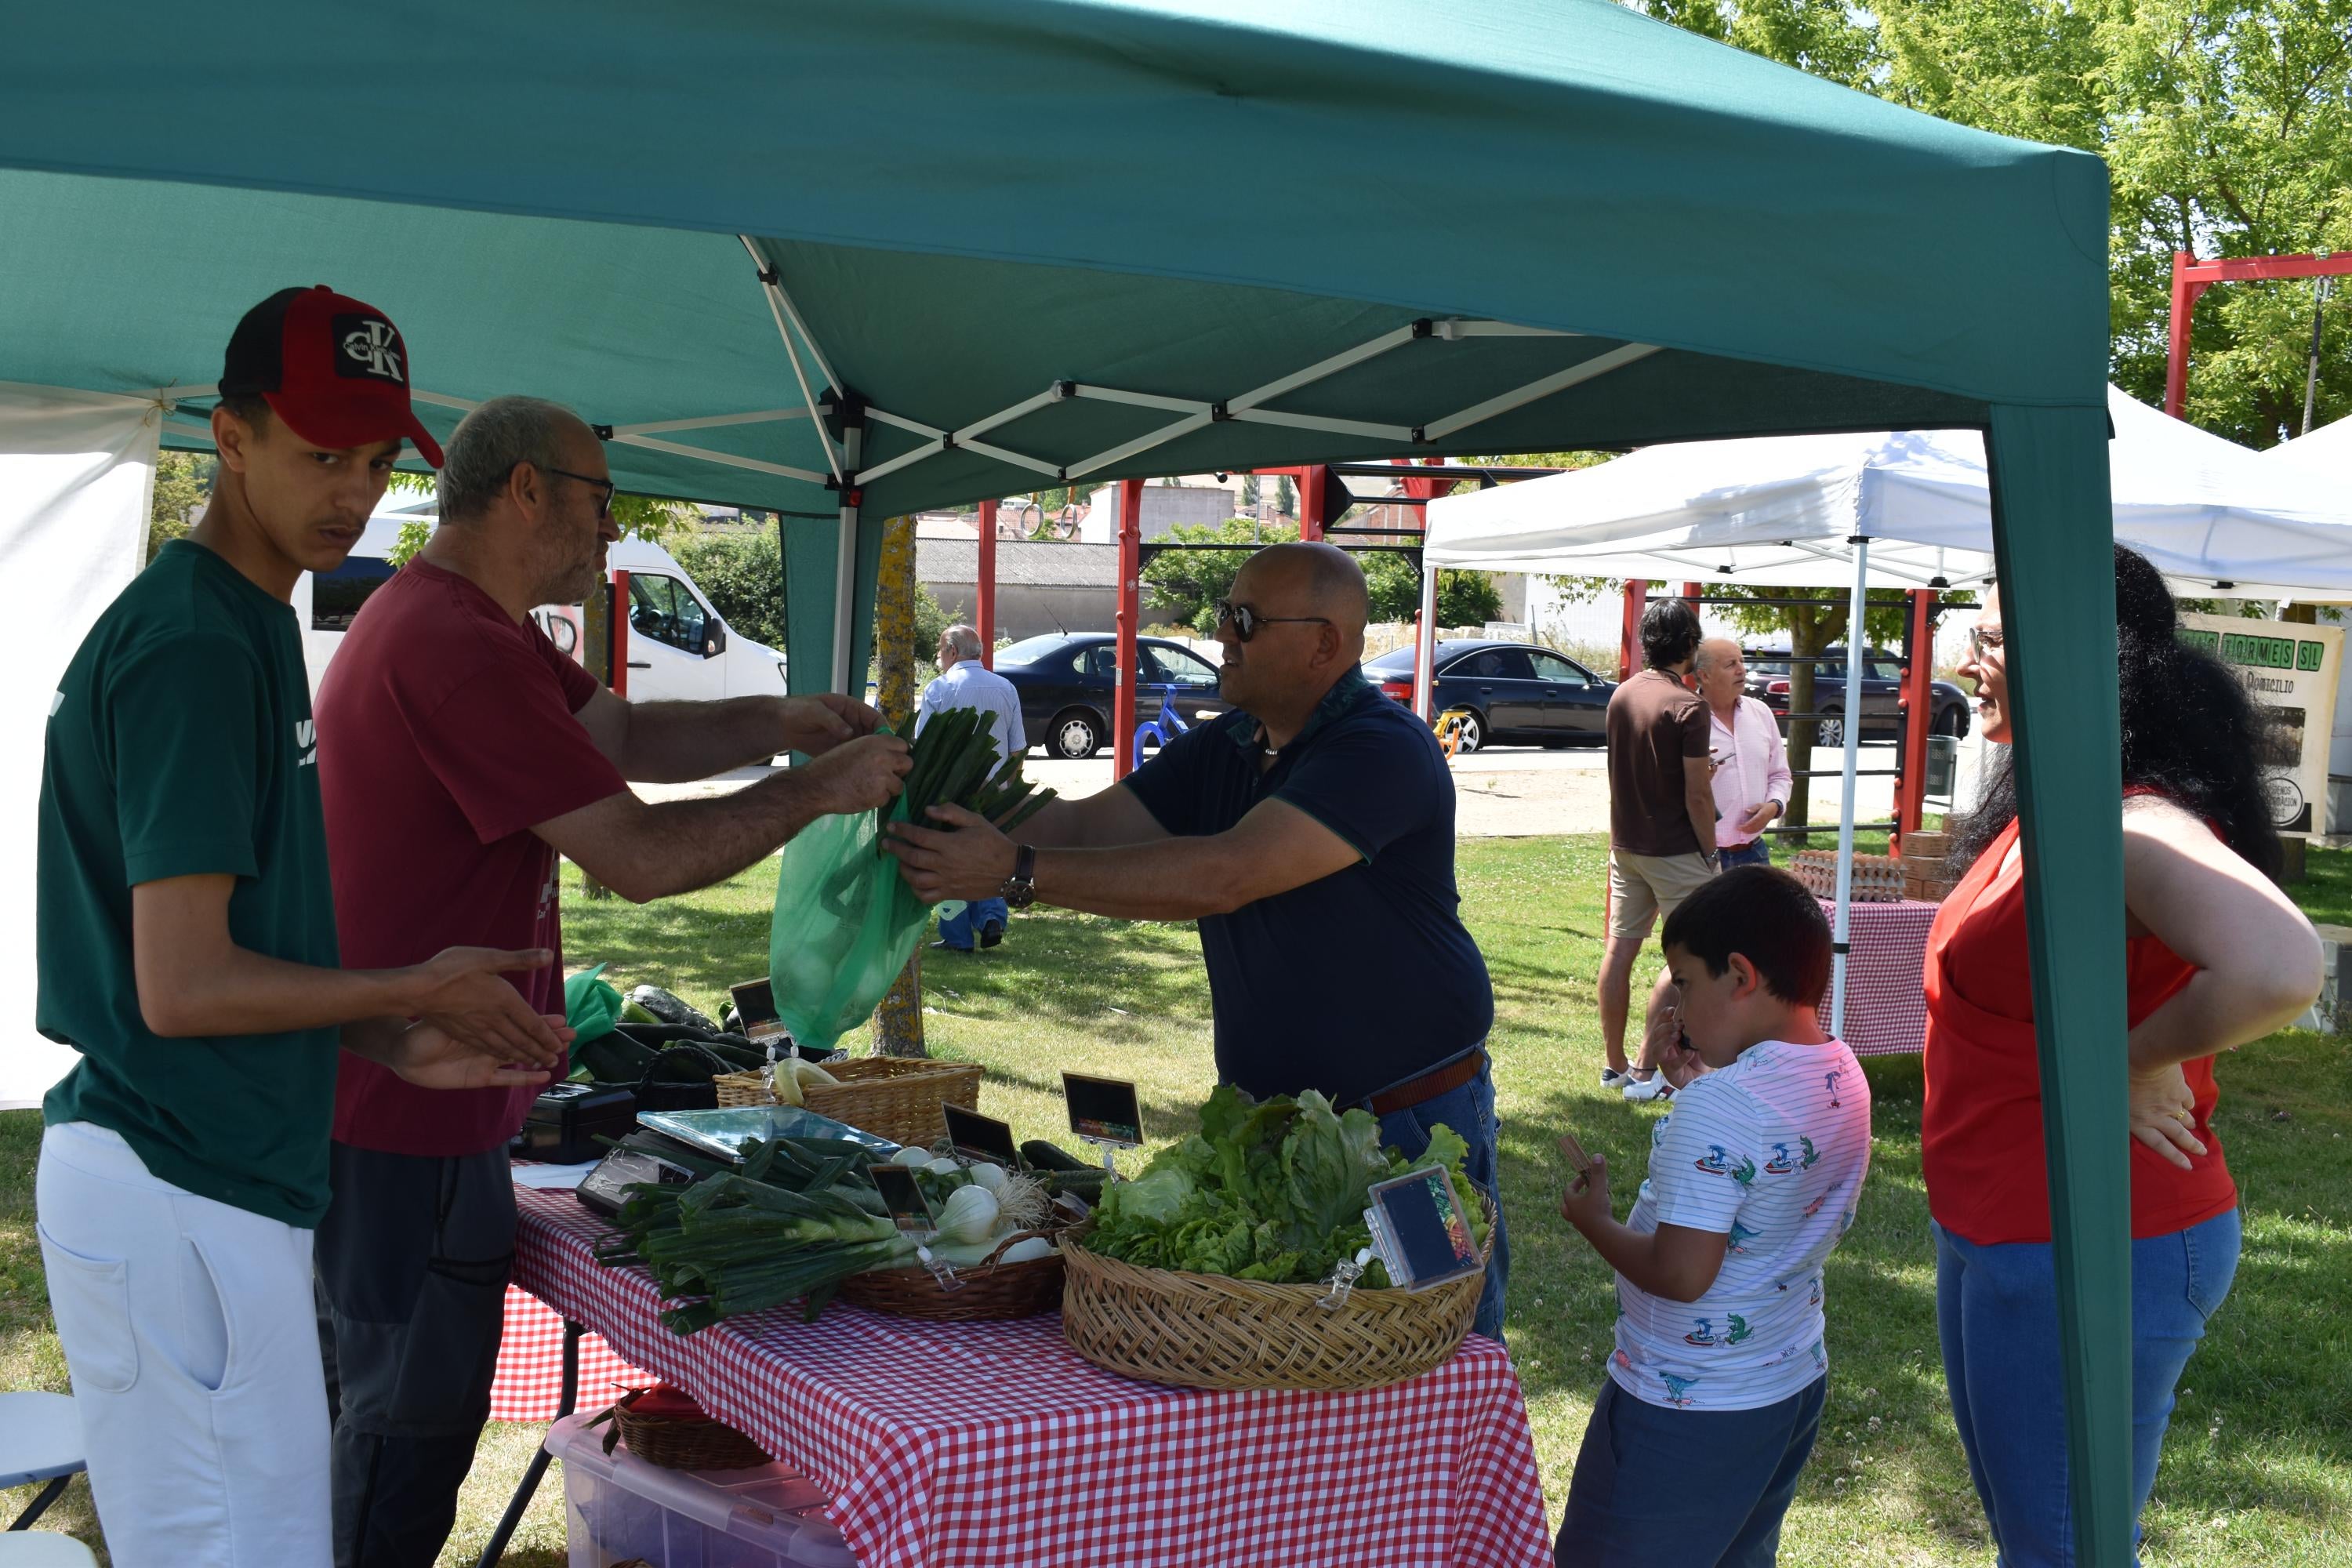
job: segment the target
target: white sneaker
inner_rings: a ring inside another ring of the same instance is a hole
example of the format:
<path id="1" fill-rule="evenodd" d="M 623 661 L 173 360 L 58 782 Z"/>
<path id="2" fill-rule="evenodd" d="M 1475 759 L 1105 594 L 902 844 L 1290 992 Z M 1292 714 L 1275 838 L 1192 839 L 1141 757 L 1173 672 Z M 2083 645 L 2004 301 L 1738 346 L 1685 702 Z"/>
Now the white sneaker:
<path id="1" fill-rule="evenodd" d="M 1612 1090 L 1621 1090 L 1634 1080 L 1630 1072 L 1604 1067 L 1600 1073 L 1601 1085 L 1604 1091 Z"/>
<path id="2" fill-rule="evenodd" d="M 1645 1103 L 1671 1096 L 1674 1089 L 1662 1072 L 1654 1072 L 1646 1079 L 1636 1077 L 1631 1078 L 1622 1091 L 1623 1100 L 1635 1103 Z"/>

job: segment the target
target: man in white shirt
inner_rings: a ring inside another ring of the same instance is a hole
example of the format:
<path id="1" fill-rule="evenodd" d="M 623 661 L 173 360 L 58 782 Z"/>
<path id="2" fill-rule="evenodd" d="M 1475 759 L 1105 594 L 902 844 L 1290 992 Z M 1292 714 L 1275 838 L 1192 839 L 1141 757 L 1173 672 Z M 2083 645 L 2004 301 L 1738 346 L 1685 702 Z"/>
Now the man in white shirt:
<path id="1" fill-rule="evenodd" d="M 934 716 L 951 710 L 972 709 L 994 716 L 991 731 L 999 760 L 1022 757 L 1028 749 L 1018 689 L 982 663 L 982 644 L 976 627 L 955 624 L 943 631 L 936 656 L 941 674 L 926 687 L 919 704 L 915 725 L 916 736 Z M 955 915 L 942 919 L 935 949 L 970 952 L 976 946 L 992 949 L 1002 942 L 1009 919 L 1009 906 L 1001 897 L 970 902 Z"/>
<path id="2" fill-rule="evenodd" d="M 1793 783 L 1777 721 L 1765 703 L 1744 695 L 1747 672 L 1739 647 L 1729 639 L 1711 638 L 1701 641 L 1695 662 L 1698 690 L 1708 710 L 1713 791 L 1717 811 L 1716 833 L 1720 868 L 1770 864 L 1769 841 L 1762 832 L 1784 814 Z"/>

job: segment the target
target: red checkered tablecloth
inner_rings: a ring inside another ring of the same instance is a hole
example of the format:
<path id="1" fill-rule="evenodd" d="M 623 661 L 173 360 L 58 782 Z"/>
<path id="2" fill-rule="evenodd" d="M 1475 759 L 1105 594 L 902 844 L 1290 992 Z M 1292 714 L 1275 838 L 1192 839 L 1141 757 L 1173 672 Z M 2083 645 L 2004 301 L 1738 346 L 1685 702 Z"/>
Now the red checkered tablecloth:
<path id="1" fill-rule="evenodd" d="M 490 1420 L 543 1425 L 555 1420 L 561 1404 L 562 1320 L 556 1312 L 522 1289 L 509 1285 L 506 1297 L 503 1336 L 491 1395 Z M 627 1363 L 596 1334 L 588 1334 L 581 1341 L 576 1409 L 600 1411 L 625 1389 L 647 1386 L 659 1379 Z"/>
<path id="2" fill-rule="evenodd" d="M 1851 902 L 1844 1040 L 1858 1057 L 1918 1052 L 1923 1049 L 1927 1011 L 1924 994 L 1924 968 L 1927 938 L 1939 905 L 1906 900 L 1898 902 Z M 1832 1009 L 1826 997 L 1818 1012 L 1822 1028 L 1830 1028 Z M 1834 929 L 1834 901 L 1820 900 Z"/>
<path id="3" fill-rule="evenodd" d="M 1006 1323 L 924 1324 L 835 1305 L 814 1325 L 788 1310 L 734 1319 L 684 1339 L 659 1326 L 657 1288 L 642 1269 L 599 1268 L 590 1249 L 603 1225 L 568 1193 L 518 1189 L 517 1284 L 817 1480 L 835 1496 L 831 1514 L 864 1568 L 1034 1568 L 1045 1564 L 1195 1565 L 1357 1564 L 1536 1568 L 1551 1561 L 1544 1507 L 1519 1383 L 1500 1345 L 1474 1336 L 1445 1365 L 1408 1383 L 1356 1394 L 1203 1393 L 1133 1381 L 1093 1368 L 1066 1347 L 1057 1313 Z M 545 1338 L 525 1323 L 521 1340 Z"/>

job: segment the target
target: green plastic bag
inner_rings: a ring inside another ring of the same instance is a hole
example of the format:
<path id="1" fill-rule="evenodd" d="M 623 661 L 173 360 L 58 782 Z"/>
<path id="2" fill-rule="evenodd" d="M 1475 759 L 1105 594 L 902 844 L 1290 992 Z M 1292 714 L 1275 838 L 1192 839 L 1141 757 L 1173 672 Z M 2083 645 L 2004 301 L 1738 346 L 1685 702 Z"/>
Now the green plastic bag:
<path id="1" fill-rule="evenodd" d="M 771 974 L 773 999 L 782 1021 L 804 1050 L 830 1050 L 842 1034 L 869 1018 L 927 929 L 931 908 L 905 883 L 897 859 L 877 851 L 877 814 L 864 811 L 819 818 L 787 844 L 782 858 L 772 933 Z"/>
<path id="2" fill-rule="evenodd" d="M 566 1023 L 576 1032 L 570 1049 L 574 1066 L 579 1066 L 579 1051 L 583 1046 L 613 1032 L 623 1001 L 617 990 L 599 978 L 608 965 L 602 964 L 566 978 L 564 988 Z"/>

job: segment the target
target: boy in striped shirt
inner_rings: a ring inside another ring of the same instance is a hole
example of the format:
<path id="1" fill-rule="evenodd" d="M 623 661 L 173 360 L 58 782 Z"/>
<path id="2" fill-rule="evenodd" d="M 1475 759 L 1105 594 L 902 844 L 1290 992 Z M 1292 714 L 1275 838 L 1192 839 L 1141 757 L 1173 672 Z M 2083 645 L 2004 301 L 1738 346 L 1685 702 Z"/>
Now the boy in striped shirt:
<path id="1" fill-rule="evenodd" d="M 1780 1527 L 1818 1432 L 1825 1398 L 1822 1267 L 1853 1219 L 1870 1156 L 1870 1089 L 1850 1049 L 1821 1030 L 1815 1012 L 1831 971 L 1831 934 L 1817 902 L 1791 876 L 1764 867 L 1730 869 L 1695 892 L 1669 916 L 1662 938 L 1685 1041 L 1666 1063 L 1674 1076 L 1697 1072 L 1654 1126 L 1649 1173 L 1624 1224 L 1612 1219 L 1605 1162 L 1585 1156 L 1570 1136 L 1561 1145 L 1580 1170 L 1560 1211 L 1619 1275 L 1616 1347 L 1577 1463 L 1555 1560 L 1563 1568 L 1641 1563 L 1757 1568 L 1775 1562 Z M 1703 1464 L 1706 1484 L 1693 1486 L 1693 1461 Z"/>

